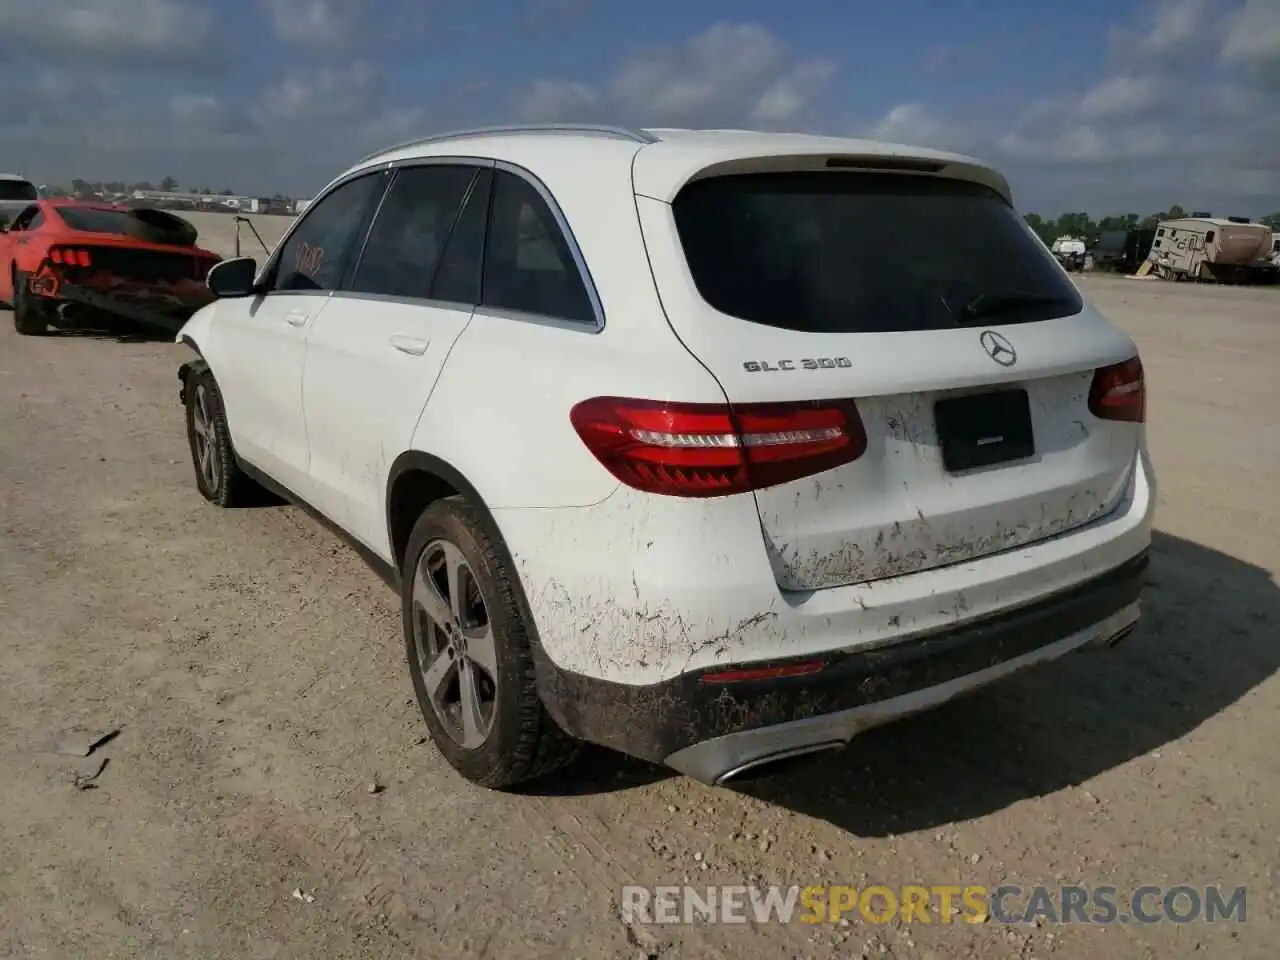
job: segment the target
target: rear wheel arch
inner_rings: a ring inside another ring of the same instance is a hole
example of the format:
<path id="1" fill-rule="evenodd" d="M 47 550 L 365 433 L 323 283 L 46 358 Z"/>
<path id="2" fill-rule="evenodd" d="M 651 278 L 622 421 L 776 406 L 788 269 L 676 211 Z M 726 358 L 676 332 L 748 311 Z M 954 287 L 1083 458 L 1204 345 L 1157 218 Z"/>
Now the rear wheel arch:
<path id="1" fill-rule="evenodd" d="M 512 575 L 519 602 L 528 622 L 532 625 L 528 606 L 513 558 L 495 519 L 479 493 L 462 473 L 446 461 L 421 451 L 405 451 L 394 461 L 389 472 L 387 486 L 386 509 L 389 541 L 397 570 L 402 569 L 405 551 L 415 523 L 423 511 L 432 503 L 448 497 L 460 497 L 473 508 L 499 553 L 500 559 Z"/>

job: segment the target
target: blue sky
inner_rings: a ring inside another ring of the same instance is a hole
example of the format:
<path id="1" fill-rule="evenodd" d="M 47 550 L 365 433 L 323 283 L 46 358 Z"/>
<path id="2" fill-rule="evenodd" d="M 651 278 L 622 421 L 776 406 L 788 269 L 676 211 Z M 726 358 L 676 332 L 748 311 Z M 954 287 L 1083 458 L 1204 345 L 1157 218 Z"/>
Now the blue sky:
<path id="1" fill-rule="evenodd" d="M 7 38 L 7 60 L 0 68 L 0 169 L 20 169 L 39 180 L 176 178 L 184 184 L 304 196 L 362 154 L 385 144 L 441 129 L 520 120 L 582 120 L 658 126 L 745 126 L 867 136 L 954 149 L 990 160 L 1005 170 L 1025 211 L 1149 212 L 1176 204 L 1223 214 L 1262 214 L 1280 210 L 1280 0 L 1076 0 L 1072 3 L 959 0 L 684 0 L 355 0 L 0 0 L 0 35 Z"/>

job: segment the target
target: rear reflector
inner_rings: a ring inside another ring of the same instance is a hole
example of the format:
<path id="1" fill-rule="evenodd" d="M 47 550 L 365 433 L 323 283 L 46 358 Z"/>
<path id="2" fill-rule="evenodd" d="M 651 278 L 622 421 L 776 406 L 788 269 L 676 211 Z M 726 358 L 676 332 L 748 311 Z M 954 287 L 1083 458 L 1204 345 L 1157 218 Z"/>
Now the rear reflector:
<path id="1" fill-rule="evenodd" d="M 1089 398 L 1089 409 L 1097 418 L 1115 421 L 1143 422 L 1145 418 L 1145 383 L 1143 367 L 1140 358 L 1136 357 L 1126 361 L 1096 370 L 1092 383 Z"/>
<path id="2" fill-rule="evenodd" d="M 813 675 L 823 670 L 827 664 L 823 661 L 813 661 L 779 666 L 704 672 L 700 679 L 702 683 L 711 684 L 780 679 Z"/>
<path id="3" fill-rule="evenodd" d="M 711 497 L 747 492 L 810 476 L 856 460 L 867 450 L 866 434 L 853 401 L 808 402 L 779 404 L 719 405 L 601 397 L 577 403 L 569 415 L 574 428 L 593 455 L 621 482 L 641 491 L 680 497 Z"/>

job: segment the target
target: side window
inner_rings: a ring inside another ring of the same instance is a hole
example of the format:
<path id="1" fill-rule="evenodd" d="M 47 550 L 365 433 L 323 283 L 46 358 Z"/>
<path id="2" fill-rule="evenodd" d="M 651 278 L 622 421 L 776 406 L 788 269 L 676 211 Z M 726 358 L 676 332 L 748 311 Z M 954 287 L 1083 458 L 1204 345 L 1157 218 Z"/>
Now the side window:
<path id="1" fill-rule="evenodd" d="M 385 182 L 383 173 L 374 173 L 348 182 L 327 195 L 317 204 L 308 208 L 302 220 L 282 248 L 275 267 L 273 289 L 279 291 L 334 290 L 339 286 L 347 259 L 360 236 L 371 206 Z"/>
<path id="2" fill-rule="evenodd" d="M 485 237 L 493 172 L 491 168 L 481 168 L 473 183 L 441 259 L 430 293 L 432 299 L 474 305 L 481 303 L 481 287 Z"/>
<path id="3" fill-rule="evenodd" d="M 592 306 L 579 271 L 555 217 L 536 189 L 522 178 L 504 171 L 495 171 L 490 218 L 486 247 L 482 301 L 485 306 L 570 320 L 588 324 L 595 322 Z"/>
<path id="4" fill-rule="evenodd" d="M 31 206 L 22 211 L 12 222 L 9 227 L 10 232 L 32 231 L 44 223 L 44 215 L 38 206 Z"/>
<path id="5" fill-rule="evenodd" d="M 1211 244 L 1215 241 L 1216 232 L 1213 230 L 1209 230 L 1206 234 L 1203 241 L 1207 244 Z"/>
<path id="6" fill-rule="evenodd" d="M 345 288 L 351 291 L 402 297 L 425 298 L 468 189 L 476 174 L 474 166 L 441 166 L 408 167 L 399 171 L 376 216 L 352 280 Z"/>

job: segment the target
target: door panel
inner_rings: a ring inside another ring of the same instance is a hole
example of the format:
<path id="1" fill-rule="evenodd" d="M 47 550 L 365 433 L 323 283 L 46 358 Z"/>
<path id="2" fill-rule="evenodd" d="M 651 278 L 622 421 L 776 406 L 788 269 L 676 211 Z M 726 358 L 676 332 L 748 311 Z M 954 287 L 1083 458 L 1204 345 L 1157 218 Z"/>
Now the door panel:
<path id="1" fill-rule="evenodd" d="M 215 365 L 236 447 L 241 456 L 307 501 L 312 501 L 309 470 L 310 452 L 302 396 L 308 332 L 328 306 L 329 296 L 337 289 L 386 185 L 386 173 L 378 172 L 358 177 L 336 186 L 310 206 L 265 269 L 259 284 L 262 292 L 255 297 L 222 301 L 216 314 L 217 339 L 226 361 Z"/>
<path id="2" fill-rule="evenodd" d="M 419 419 L 454 342 L 468 324 L 475 304 L 466 293 L 477 288 L 489 170 L 458 164 L 431 164 L 399 170 L 380 206 L 351 277 L 310 329 L 303 398 L 310 448 L 309 484 L 315 506 L 384 558 L 391 559 L 385 508 L 386 481 L 392 461 L 409 447 Z M 448 279 L 435 286 L 437 300 L 430 297 L 442 262 L 450 265 Z"/>
<path id="3" fill-rule="evenodd" d="M 239 455 L 300 496 L 305 497 L 309 456 L 301 393 L 308 328 L 327 306 L 328 292 L 312 294 L 273 293 L 263 297 L 225 301 L 218 305 L 216 338 L 226 362 L 216 363 L 215 371 L 224 400 L 234 442 Z"/>
<path id="4" fill-rule="evenodd" d="M 416 425 L 454 342 L 470 321 L 471 306 L 362 300 L 340 295 L 334 297 L 310 329 L 303 397 L 310 440 L 310 487 L 314 506 L 372 549 L 390 560 L 385 509 L 385 484 L 392 461 L 410 445 Z"/>

